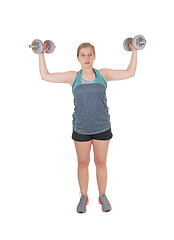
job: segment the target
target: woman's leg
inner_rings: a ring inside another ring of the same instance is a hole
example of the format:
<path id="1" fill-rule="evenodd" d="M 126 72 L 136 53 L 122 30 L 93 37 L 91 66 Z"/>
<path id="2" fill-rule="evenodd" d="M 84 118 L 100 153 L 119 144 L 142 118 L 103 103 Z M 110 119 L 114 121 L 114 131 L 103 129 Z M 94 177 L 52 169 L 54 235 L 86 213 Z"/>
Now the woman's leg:
<path id="1" fill-rule="evenodd" d="M 90 159 L 91 141 L 84 142 L 80 142 L 74 141 L 77 155 L 78 163 L 78 178 L 80 190 L 82 195 L 83 195 L 87 196 L 88 186 L 89 177 L 88 168 L 90 160 Z"/>
<path id="2" fill-rule="evenodd" d="M 107 165 L 106 167 L 107 154 L 110 140 L 103 141 L 99 140 L 94 140 L 93 138 L 93 145 L 94 155 L 94 159 L 96 167 L 97 183 L 98 183 L 99 195 L 100 196 L 104 194 L 105 194 L 107 182 Z"/>

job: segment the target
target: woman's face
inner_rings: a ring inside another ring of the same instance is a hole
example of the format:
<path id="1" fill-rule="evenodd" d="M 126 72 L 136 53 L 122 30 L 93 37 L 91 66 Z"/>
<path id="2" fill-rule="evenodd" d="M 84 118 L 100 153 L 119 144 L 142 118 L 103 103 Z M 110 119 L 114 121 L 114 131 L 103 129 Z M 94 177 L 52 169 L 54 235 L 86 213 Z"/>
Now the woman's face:
<path id="1" fill-rule="evenodd" d="M 78 59 L 83 69 L 84 68 L 93 68 L 93 63 L 95 59 L 95 56 L 92 48 L 90 47 L 86 47 L 88 48 L 82 48 L 79 53 Z"/>

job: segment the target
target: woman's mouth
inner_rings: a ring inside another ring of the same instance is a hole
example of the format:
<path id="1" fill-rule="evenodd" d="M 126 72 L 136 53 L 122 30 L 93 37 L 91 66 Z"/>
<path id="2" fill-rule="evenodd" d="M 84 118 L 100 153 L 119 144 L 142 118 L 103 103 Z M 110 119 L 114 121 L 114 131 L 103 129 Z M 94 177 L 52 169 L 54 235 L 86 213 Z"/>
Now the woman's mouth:
<path id="1" fill-rule="evenodd" d="M 85 62 L 85 64 L 89 64 L 91 62 Z"/>

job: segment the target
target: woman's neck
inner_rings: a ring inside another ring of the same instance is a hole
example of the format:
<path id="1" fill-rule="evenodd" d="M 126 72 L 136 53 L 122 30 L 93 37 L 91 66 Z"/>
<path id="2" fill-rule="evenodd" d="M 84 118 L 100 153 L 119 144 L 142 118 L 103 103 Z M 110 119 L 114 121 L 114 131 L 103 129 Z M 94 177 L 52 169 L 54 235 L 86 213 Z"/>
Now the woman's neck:
<path id="1" fill-rule="evenodd" d="M 82 68 L 82 70 L 81 74 L 84 75 L 90 75 L 94 74 L 94 72 L 93 68 L 87 69 Z"/>

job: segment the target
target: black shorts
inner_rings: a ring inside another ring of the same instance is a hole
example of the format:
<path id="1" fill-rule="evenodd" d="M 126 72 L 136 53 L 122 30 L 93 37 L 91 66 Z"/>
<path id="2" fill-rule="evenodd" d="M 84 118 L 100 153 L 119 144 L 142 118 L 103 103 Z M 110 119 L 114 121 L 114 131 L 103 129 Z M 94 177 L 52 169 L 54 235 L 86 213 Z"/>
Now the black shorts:
<path id="1" fill-rule="evenodd" d="M 87 141 L 91 141 L 92 139 L 99 140 L 110 140 L 113 136 L 112 132 L 111 131 L 111 127 L 110 129 L 104 132 L 96 134 L 91 135 L 87 135 L 81 134 L 78 133 L 73 130 L 72 137 L 73 140 L 76 141 L 83 142 Z"/>

